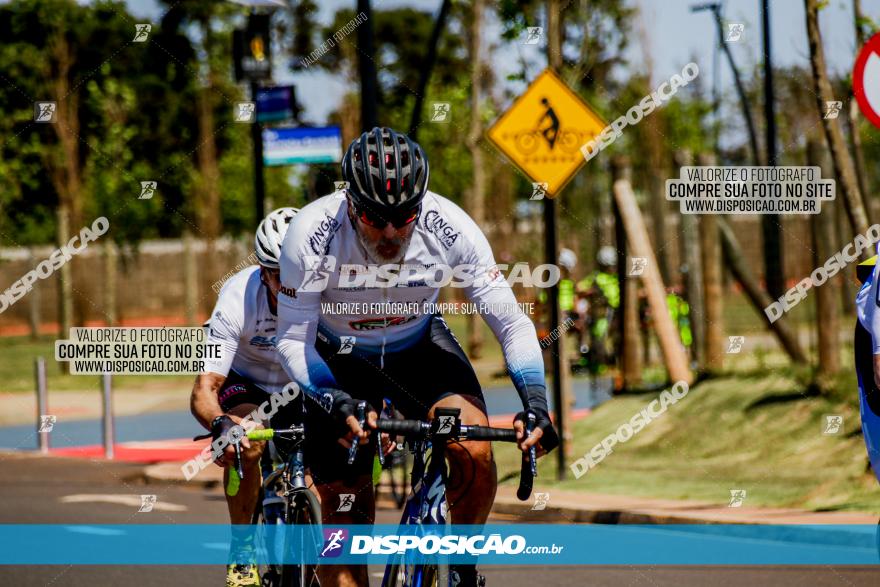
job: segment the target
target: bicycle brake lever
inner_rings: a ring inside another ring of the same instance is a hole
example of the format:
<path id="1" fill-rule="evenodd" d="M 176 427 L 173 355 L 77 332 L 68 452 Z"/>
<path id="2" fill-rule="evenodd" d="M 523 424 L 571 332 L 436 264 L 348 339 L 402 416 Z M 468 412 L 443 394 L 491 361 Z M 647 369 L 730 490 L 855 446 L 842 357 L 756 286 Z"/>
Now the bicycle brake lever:
<path id="1" fill-rule="evenodd" d="M 244 479 L 244 474 L 241 456 L 241 451 L 240 446 L 237 441 L 234 445 L 235 457 L 235 462 L 234 464 L 240 481 Z"/>
<path id="2" fill-rule="evenodd" d="M 366 402 L 362 401 L 357 404 L 357 417 L 360 428 L 363 429 L 366 417 L 365 413 L 366 407 Z M 355 460 L 360 440 L 359 438 L 354 438 L 349 449 L 348 460 L 349 465 L 353 464 Z"/>
<path id="3" fill-rule="evenodd" d="M 537 467 L 536 463 L 537 457 L 535 444 L 529 450 L 529 461 L 532 477 L 537 477 Z M 527 437 L 531 435 L 535 428 L 536 421 L 536 417 L 534 413 L 530 412 L 527 414 L 526 431 L 526 435 Z"/>
<path id="4" fill-rule="evenodd" d="M 383 468 L 385 464 L 385 457 L 381 440 L 381 433 L 380 433 L 377 440 L 378 459 L 380 464 Z"/>

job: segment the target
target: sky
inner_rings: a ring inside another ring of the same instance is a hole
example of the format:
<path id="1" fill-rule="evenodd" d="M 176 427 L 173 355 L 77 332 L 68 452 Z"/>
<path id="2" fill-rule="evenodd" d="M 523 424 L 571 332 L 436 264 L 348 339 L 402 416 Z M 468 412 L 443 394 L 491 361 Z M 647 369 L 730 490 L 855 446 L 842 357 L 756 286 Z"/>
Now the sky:
<path id="1" fill-rule="evenodd" d="M 633 26 L 633 36 L 625 56 L 639 69 L 646 53 L 652 56 L 657 83 L 681 71 L 682 67 L 696 57 L 702 74 L 711 81 L 713 73 L 712 55 L 716 40 L 716 28 L 710 12 L 690 13 L 690 5 L 704 0 L 629 0 L 641 12 L 641 21 Z M 775 66 L 810 65 L 806 33 L 804 0 L 770 0 L 773 62 Z M 293 74 L 277 63 L 275 70 L 276 82 L 298 84 L 298 98 L 305 108 L 304 117 L 317 124 L 325 123 L 327 115 L 335 109 L 347 88 L 339 77 L 326 72 L 305 72 Z M 855 43 L 851 0 L 831 0 L 828 6 L 819 13 L 828 66 L 832 73 L 844 74 L 852 69 Z M 742 38 L 731 46 L 738 67 L 745 69 L 762 62 L 760 0 L 726 0 L 724 14 L 726 22 L 741 23 L 745 26 Z M 151 21 L 157 20 L 166 8 L 154 0 L 126 0 L 131 13 Z M 401 6 L 413 6 L 436 14 L 441 0 L 373 0 L 373 10 Z M 355 5 L 355 0 L 319 0 L 318 20 L 323 24 L 329 23 L 337 9 Z M 516 69 L 516 51 L 499 51 L 491 64 L 500 77 Z M 880 23 L 880 0 L 862 0 L 862 10 L 869 17 Z M 733 92 L 733 82 L 727 63 L 721 60 L 721 93 Z M 485 36 L 498 38 L 498 23 L 489 23 Z M 540 62 L 530 74 L 536 76 L 545 64 Z M 606 119 L 612 119 L 623 113 L 607 112 Z M 645 31 L 644 36 L 638 32 L 641 26 Z M 618 71 L 617 75 L 626 75 L 627 71 Z"/>

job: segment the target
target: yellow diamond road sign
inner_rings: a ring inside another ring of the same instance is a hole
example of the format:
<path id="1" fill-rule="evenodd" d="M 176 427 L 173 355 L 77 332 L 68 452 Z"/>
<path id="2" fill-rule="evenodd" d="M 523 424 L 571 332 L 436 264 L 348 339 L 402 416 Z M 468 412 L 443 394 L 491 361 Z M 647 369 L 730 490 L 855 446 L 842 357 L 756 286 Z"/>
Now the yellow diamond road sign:
<path id="1" fill-rule="evenodd" d="M 606 125 L 552 70 L 546 69 L 496 122 L 488 131 L 487 136 L 500 150 L 536 183 L 546 183 L 546 194 L 550 197 L 556 196 L 585 162 L 580 148 L 604 129 Z"/>

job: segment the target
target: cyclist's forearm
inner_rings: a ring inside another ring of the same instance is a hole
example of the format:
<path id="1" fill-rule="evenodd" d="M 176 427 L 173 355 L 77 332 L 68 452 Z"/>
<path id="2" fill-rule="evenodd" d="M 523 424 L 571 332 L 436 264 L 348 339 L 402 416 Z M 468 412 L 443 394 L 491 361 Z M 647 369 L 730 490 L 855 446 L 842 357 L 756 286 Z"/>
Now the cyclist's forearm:
<path id="1" fill-rule="evenodd" d="M 323 398 L 326 389 L 338 389 L 338 385 L 329 368 L 314 346 L 292 338 L 282 338 L 276 342 L 276 348 L 282 365 L 289 377 L 299 385 L 304 394 L 312 400 L 321 403 L 327 403 Z"/>
<path id="2" fill-rule="evenodd" d="M 218 391 L 225 380 L 224 376 L 213 373 L 202 373 L 197 376 L 191 395 L 191 411 L 193 415 L 206 429 L 210 429 L 212 421 L 218 416 L 222 415 L 223 411 L 219 403 L 218 396 Z"/>

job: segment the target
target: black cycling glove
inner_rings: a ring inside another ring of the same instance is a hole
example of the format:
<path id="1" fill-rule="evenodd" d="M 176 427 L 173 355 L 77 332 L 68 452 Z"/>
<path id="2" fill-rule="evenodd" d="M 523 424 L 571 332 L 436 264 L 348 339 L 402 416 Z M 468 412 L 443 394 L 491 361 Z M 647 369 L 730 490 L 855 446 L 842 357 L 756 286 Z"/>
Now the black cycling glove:
<path id="1" fill-rule="evenodd" d="M 338 389 L 330 388 L 321 388 L 319 391 L 317 401 L 330 416 L 334 418 L 341 427 L 348 429 L 346 422 L 347 416 L 355 416 L 357 419 L 357 406 L 362 400 L 353 399 L 347 392 Z M 369 403 L 366 403 L 366 407 L 365 414 L 371 411 L 375 411 Z"/>
<path id="2" fill-rule="evenodd" d="M 530 407 L 528 410 L 536 415 L 535 429 L 542 429 L 542 435 L 539 441 L 540 445 L 548 453 L 558 446 L 559 442 L 558 435 L 553 425 L 548 412 L 546 408 L 536 407 Z M 514 420 L 522 420 L 525 426 L 526 420 L 526 412 L 524 411 L 517 414 Z"/>
<path id="3" fill-rule="evenodd" d="M 235 438 L 235 432 L 231 437 L 229 433 L 238 425 L 227 415 L 225 414 L 214 419 L 211 424 L 211 434 L 212 440 L 216 440 L 221 437 L 226 437 L 231 441 Z"/>
<path id="4" fill-rule="evenodd" d="M 540 428 L 542 431 L 542 436 L 540 440 L 540 444 L 544 449 L 548 453 L 559 445 L 559 440 L 558 435 L 551 421 L 549 413 L 546 395 L 546 387 L 537 385 L 530 385 L 524 390 L 520 390 L 520 394 L 524 404 L 525 409 L 534 413 L 536 417 L 535 428 Z M 520 420 L 526 423 L 526 412 L 524 411 L 517 414 L 514 420 Z"/>
<path id="5" fill-rule="evenodd" d="M 214 419 L 211 424 L 211 430 L 212 446 L 218 438 L 225 437 L 230 444 L 237 443 L 245 434 L 244 428 L 234 422 L 228 415 L 224 414 Z M 216 459 L 222 456 L 222 451 L 218 454 L 212 456 Z"/>

